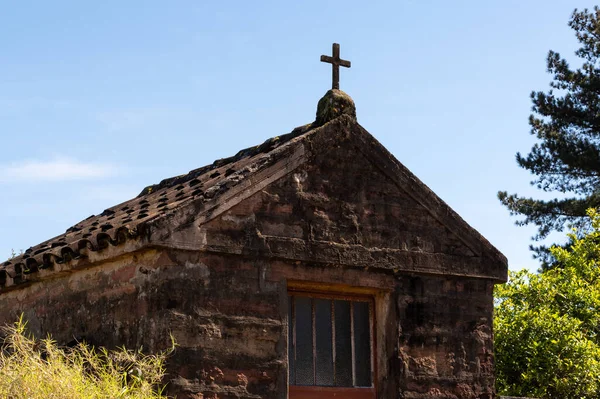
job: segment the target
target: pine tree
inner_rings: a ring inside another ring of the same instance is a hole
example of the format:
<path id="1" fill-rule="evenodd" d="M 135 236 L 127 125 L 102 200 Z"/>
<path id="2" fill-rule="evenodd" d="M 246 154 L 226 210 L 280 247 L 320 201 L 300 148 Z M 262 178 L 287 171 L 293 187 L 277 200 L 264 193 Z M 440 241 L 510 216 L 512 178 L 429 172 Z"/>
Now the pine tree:
<path id="1" fill-rule="evenodd" d="M 516 194 L 508 195 L 506 191 L 499 192 L 498 197 L 513 215 L 520 215 L 525 217 L 517 221 L 517 225 L 534 224 L 539 228 L 535 240 L 545 239 L 551 231 L 563 231 L 565 226 L 584 227 L 587 208 L 600 208 L 600 8 L 594 7 L 593 11 L 575 9 L 568 24 L 574 31 L 581 46 L 575 53 L 581 60 L 581 66 L 574 70 L 558 52 L 550 51 L 547 58 L 547 67 L 553 78 L 548 92 L 531 92 L 533 112 L 529 120 L 531 131 L 539 140 L 525 157 L 518 152 L 516 158 L 519 166 L 531 172 L 537 177 L 530 183 L 543 191 L 569 194 L 549 201 L 521 197 Z M 544 247 L 539 247 L 538 254 L 544 254 Z"/>

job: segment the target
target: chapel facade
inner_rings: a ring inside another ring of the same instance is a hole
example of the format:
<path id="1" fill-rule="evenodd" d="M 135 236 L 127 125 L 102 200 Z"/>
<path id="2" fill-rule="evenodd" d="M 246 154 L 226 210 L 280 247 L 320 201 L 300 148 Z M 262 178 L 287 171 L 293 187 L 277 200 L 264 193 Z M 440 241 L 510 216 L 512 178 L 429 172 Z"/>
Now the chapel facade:
<path id="1" fill-rule="evenodd" d="M 207 166 L 145 188 L 139 196 L 78 223 L 59 236 L 35 246 L 0 266 L 0 324 L 11 323 L 22 313 L 34 335 L 51 334 L 60 344 L 82 339 L 97 346 L 139 348 L 152 353 L 169 348 L 171 333 L 179 346 L 168 360 L 167 393 L 179 399 L 220 398 L 291 398 L 430 398 L 495 399 L 492 323 L 494 285 L 507 280 L 507 259 L 397 160 L 357 122 L 353 100 L 334 88 L 320 101 L 316 121 Z"/>

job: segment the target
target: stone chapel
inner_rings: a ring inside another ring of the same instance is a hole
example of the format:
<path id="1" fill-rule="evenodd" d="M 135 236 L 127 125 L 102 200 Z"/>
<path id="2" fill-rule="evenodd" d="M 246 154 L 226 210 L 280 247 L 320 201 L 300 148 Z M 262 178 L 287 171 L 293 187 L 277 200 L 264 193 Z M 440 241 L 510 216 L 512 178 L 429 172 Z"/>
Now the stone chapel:
<path id="1" fill-rule="evenodd" d="M 25 253 L 0 265 L 0 324 L 11 323 L 22 313 L 34 335 L 51 334 L 60 344 L 83 339 L 95 346 L 140 348 L 150 352 L 168 349 L 172 333 L 179 347 L 168 359 L 167 393 L 177 399 L 413 398 L 496 399 L 492 332 L 493 286 L 507 280 L 507 259 L 407 169 L 357 122 L 353 99 L 335 87 L 319 101 L 316 121 L 232 156 L 145 188 L 137 197 L 81 221 L 61 235 L 27 249 Z"/>

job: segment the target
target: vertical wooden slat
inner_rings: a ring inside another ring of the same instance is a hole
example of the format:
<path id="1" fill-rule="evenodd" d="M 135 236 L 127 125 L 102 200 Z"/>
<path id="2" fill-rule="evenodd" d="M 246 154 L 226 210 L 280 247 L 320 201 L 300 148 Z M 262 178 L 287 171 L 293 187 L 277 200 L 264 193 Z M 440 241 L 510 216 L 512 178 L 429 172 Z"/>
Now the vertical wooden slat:
<path id="1" fill-rule="evenodd" d="M 293 341 L 293 345 L 294 367 L 294 382 L 292 383 L 296 384 L 296 376 L 297 352 L 296 348 L 297 348 L 296 342 L 297 344 L 296 337 L 296 305 L 295 296 L 291 296 L 292 308 L 292 316 L 291 314 L 292 320 L 292 324 L 291 328 L 292 328 Z"/>
<path id="2" fill-rule="evenodd" d="M 332 298 L 331 303 L 331 312 L 332 334 L 332 351 L 333 373 L 333 386 L 337 385 L 336 374 L 336 342 L 335 338 L 336 334 L 335 323 L 335 302 Z"/>
<path id="3" fill-rule="evenodd" d="M 351 337 L 352 369 L 352 385 L 356 387 L 356 365 L 355 350 L 354 327 L 354 303 L 352 300 L 350 303 L 350 321 Z"/>
<path id="4" fill-rule="evenodd" d="M 370 334 L 370 345 L 371 349 L 370 353 L 371 361 L 371 386 L 375 388 L 375 376 L 376 378 L 375 369 L 375 347 L 376 343 L 375 338 L 376 338 L 375 331 L 375 319 L 374 306 L 373 301 L 369 301 L 369 312 Z"/>
<path id="5" fill-rule="evenodd" d="M 313 298 L 311 299 L 312 325 L 312 335 L 313 357 L 313 385 L 316 385 L 316 363 L 317 359 L 316 340 L 316 318 L 315 303 L 315 299 Z"/>

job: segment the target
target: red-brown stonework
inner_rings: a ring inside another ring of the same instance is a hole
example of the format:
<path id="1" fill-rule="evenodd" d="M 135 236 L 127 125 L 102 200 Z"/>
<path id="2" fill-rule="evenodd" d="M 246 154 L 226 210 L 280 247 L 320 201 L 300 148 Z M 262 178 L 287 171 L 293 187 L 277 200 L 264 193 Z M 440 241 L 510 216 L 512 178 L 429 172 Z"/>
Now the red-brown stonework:
<path id="1" fill-rule="evenodd" d="M 149 187 L 137 198 L 107 210 L 103 214 L 79 223 L 62 236 L 39 245 L 0 267 L 0 323 L 12 323 L 22 312 L 36 336 L 50 334 L 63 344 L 83 339 L 97 346 L 140 348 L 151 353 L 169 348 L 171 333 L 179 345 L 168 361 L 167 393 L 177 398 L 286 398 L 288 393 L 288 289 L 312 290 L 323 293 L 358 294 L 371 297 L 374 305 L 374 384 L 378 398 L 495 398 L 492 332 L 492 287 L 506 279 L 506 259 L 393 157 L 351 117 L 342 115 L 320 127 L 306 126 L 231 158 Z"/>
<path id="2" fill-rule="evenodd" d="M 429 398 L 432 391 L 439 392 L 438 397 L 465 398 L 491 398 L 493 394 L 494 371 L 493 366 L 492 317 L 493 306 L 490 299 L 493 282 L 477 279 L 461 279 L 454 277 L 438 277 L 406 276 L 398 279 L 397 292 L 397 306 L 400 323 L 399 349 L 403 379 L 401 390 L 407 393 L 406 398 Z"/>

